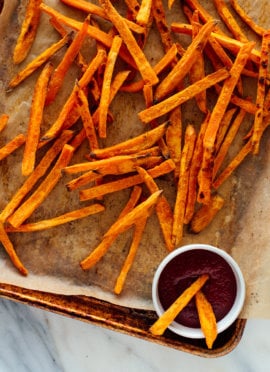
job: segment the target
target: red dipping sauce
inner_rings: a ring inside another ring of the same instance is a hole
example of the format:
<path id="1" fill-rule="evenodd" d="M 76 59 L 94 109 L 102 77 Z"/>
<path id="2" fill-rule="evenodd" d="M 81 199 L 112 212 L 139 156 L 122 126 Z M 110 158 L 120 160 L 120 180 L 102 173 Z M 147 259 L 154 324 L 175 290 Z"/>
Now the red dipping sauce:
<path id="1" fill-rule="evenodd" d="M 182 253 L 171 260 L 164 268 L 160 276 L 158 284 L 158 293 L 161 304 L 165 310 L 179 297 L 182 292 L 186 289 L 202 274 L 207 274 L 210 276 L 202 289 L 203 292 L 212 306 L 217 321 L 221 320 L 230 310 L 234 303 L 236 296 L 237 284 L 233 271 L 227 262 L 221 257 L 213 252 L 201 249 L 194 249 Z M 196 328 L 200 328 L 200 325 L 194 299 L 192 299 L 188 305 L 180 312 L 175 321 L 187 327 Z"/>

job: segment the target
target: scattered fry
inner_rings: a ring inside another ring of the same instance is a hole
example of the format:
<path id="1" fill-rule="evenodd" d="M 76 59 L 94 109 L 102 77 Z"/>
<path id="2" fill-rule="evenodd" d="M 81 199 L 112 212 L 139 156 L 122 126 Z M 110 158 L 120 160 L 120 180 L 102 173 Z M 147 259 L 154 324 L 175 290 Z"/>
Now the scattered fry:
<path id="1" fill-rule="evenodd" d="M 0 133 L 4 130 L 7 124 L 9 119 L 9 115 L 5 114 L 2 114 L 0 117 Z"/>
<path id="2" fill-rule="evenodd" d="M 40 6 L 42 0 L 29 0 L 27 6 L 26 11 L 19 35 L 13 53 L 13 63 L 17 64 L 21 63 L 27 56 L 35 38 L 39 24 L 40 16 L 40 10 L 39 6 Z"/>
<path id="3" fill-rule="evenodd" d="M 195 295 L 195 300 L 200 322 L 201 328 L 205 336 L 206 340 L 207 347 L 212 350 L 213 344 L 217 336 L 217 329 L 216 318 L 212 307 L 206 297 L 200 289 Z"/>
<path id="4" fill-rule="evenodd" d="M 47 91 L 48 84 L 52 73 L 53 68 L 52 64 L 48 63 L 45 66 L 37 80 L 34 90 L 31 107 L 30 117 L 28 125 L 26 140 L 25 145 L 22 162 L 22 175 L 27 176 L 33 172 L 35 166 L 36 158 L 36 154 L 40 137 L 40 131 L 41 125 L 43 118 L 43 112 Z"/>
<path id="5" fill-rule="evenodd" d="M 0 149 L 0 161 L 7 157 L 8 156 L 13 152 L 15 151 L 24 144 L 26 139 L 25 135 L 21 134 L 19 134 L 10 141 L 4 146 L 1 148 Z"/>

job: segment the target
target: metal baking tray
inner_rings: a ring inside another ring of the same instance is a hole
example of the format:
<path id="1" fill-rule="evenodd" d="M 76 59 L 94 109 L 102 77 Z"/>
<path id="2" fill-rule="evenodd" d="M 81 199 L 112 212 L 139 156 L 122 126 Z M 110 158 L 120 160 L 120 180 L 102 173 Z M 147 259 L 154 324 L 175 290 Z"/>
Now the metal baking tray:
<path id="1" fill-rule="evenodd" d="M 204 340 L 189 339 L 176 335 L 168 330 L 161 336 L 154 336 L 149 332 L 149 328 L 157 318 L 156 312 L 152 311 L 120 306 L 101 300 L 92 297 L 82 296 L 68 296 L 37 291 L 11 285 L 0 283 L 0 296 L 28 305 L 31 305 L 49 311 L 107 328 L 111 330 L 117 331 L 165 346 L 202 357 L 211 358 L 222 356 L 227 354 L 233 350 L 239 343 L 245 328 L 246 319 L 238 319 L 225 331 L 219 334 L 212 350 L 207 349 Z"/>

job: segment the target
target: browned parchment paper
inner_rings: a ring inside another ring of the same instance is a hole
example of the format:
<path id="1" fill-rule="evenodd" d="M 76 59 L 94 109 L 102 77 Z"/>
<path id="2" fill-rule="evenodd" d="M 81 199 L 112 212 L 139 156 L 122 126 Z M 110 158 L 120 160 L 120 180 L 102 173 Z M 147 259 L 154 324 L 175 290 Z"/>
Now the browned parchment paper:
<path id="1" fill-rule="evenodd" d="M 151 284 L 154 272 L 158 264 L 167 254 L 155 214 L 150 218 L 136 260 L 128 277 L 123 293 L 119 298 L 112 294 L 116 278 L 127 253 L 131 239 L 131 232 L 121 235 L 102 260 L 91 270 L 84 272 L 80 269 L 79 263 L 99 242 L 102 236 L 120 212 L 129 196 L 129 190 L 104 197 L 106 211 L 88 218 L 41 232 L 21 234 L 14 234 L 10 236 L 19 255 L 29 272 L 28 278 L 21 277 L 9 262 L 2 248 L 0 252 L 0 282 L 16 284 L 28 288 L 66 294 L 81 294 L 90 295 L 121 304 L 135 307 L 152 308 L 151 297 Z M 221 194 L 226 198 L 226 204 L 212 224 L 201 235 L 191 235 L 186 231 L 182 244 L 195 242 L 208 243 L 218 246 L 232 254 L 242 268 L 247 286 L 247 296 L 245 308 L 243 312 L 243 317 L 268 317 L 270 313 L 269 275 L 268 270 L 270 254 L 270 232 L 268 226 L 268 206 L 270 202 L 268 187 L 268 179 L 270 175 L 270 154 L 267 148 L 267 133 L 260 154 L 255 157 L 249 157 L 235 174 L 221 189 Z M 1 43 L 0 48 L 0 113 L 5 112 L 10 115 L 9 125 L 0 136 L 0 147 L 16 134 L 26 132 L 33 88 L 38 72 L 11 92 L 6 93 L 5 88 L 8 81 L 19 69 L 57 39 L 57 35 L 49 24 L 47 15 L 42 15 L 41 22 L 36 41 L 27 60 L 17 67 L 12 64 L 11 51 L 18 33 L 26 2 L 6 1 L 0 20 Z M 142 133 L 145 129 L 138 119 L 136 114 L 145 107 L 142 97 L 120 93 L 112 105 L 114 121 L 109 130 L 107 144 L 113 144 L 137 134 Z M 31 217 L 30 221 L 52 217 L 86 204 L 80 203 L 76 192 L 70 193 L 64 187 L 69 178 L 64 176 L 60 183 L 38 210 Z M 0 185 L 0 208 L 2 209 L 23 181 L 20 171 L 22 153 L 21 149 L 1 162 L 0 167 L 1 180 Z M 52 123 L 77 76 L 77 71 L 74 66 L 56 102 L 46 110 L 42 131 L 44 132 Z M 259 24 L 269 27 L 266 15 L 270 10 L 270 4 L 265 1 L 240 1 L 249 13 Z M 151 32 L 146 52 L 151 63 L 158 61 L 162 54 L 158 46 L 159 40 L 155 32 Z M 201 116 L 195 109 L 192 100 L 183 106 L 183 122 L 200 123 Z M 171 177 L 167 176 L 157 181 L 172 204 L 175 197 L 175 187 Z M 56 0 L 50 0 L 45 3 L 68 15 L 83 19 L 84 15 L 68 8 Z M 172 12 L 168 14 L 168 21 L 185 21 L 177 3 Z M 87 40 L 84 47 L 84 53 L 88 58 L 95 47 L 95 41 Z M 254 97 L 256 86 L 250 79 L 246 84 L 246 92 Z M 71 162 L 75 163 L 82 160 L 87 148 L 80 150 Z M 252 123 L 252 117 L 248 114 L 242 130 L 244 134 Z M 218 18 L 211 2 L 204 1 L 205 6 Z M 190 39 L 179 35 L 182 44 L 186 46 Z M 64 51 L 59 51 L 52 62 L 56 64 Z M 228 156 L 233 157 L 234 148 Z M 250 37 L 255 38 L 251 32 Z"/>

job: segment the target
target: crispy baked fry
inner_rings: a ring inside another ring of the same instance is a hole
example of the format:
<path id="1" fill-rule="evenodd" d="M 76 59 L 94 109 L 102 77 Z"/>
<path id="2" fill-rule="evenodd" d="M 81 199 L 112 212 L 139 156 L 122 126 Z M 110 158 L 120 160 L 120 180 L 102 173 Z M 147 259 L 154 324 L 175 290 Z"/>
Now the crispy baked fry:
<path id="1" fill-rule="evenodd" d="M 9 115 L 7 114 L 4 114 L 0 115 L 0 133 L 4 130 L 7 124 L 9 119 Z"/>
<path id="2" fill-rule="evenodd" d="M 8 217 L 12 214 L 19 205 L 24 198 L 32 189 L 37 182 L 46 172 L 55 158 L 59 154 L 63 147 L 65 143 L 69 141 L 73 134 L 71 131 L 63 131 L 60 137 L 55 142 L 47 151 L 33 172 L 26 180 L 23 184 L 13 196 L 9 202 L 6 206 L 2 211 L 0 215 L 0 221 L 5 222 Z"/>
<path id="3" fill-rule="evenodd" d="M 162 194 L 156 204 L 155 208 L 159 222 L 163 235 L 166 247 L 167 247 L 168 251 L 172 251 L 174 247 L 172 243 L 172 234 L 173 216 L 173 212 L 167 198 Z M 140 175 L 145 183 L 147 187 L 152 194 L 160 189 L 159 188 L 153 179 L 146 170 L 140 167 L 136 167 L 137 171 Z"/>
<path id="4" fill-rule="evenodd" d="M 74 148 L 69 145 L 64 145 L 63 149 L 56 163 L 48 175 L 30 197 L 8 218 L 8 222 L 15 227 L 19 227 L 34 211 L 45 199 L 55 186 L 59 180 L 61 176 L 61 171 L 70 161 L 74 151 Z"/>
<path id="5" fill-rule="evenodd" d="M 68 44 L 70 37 L 68 33 L 67 35 L 57 42 L 53 44 L 40 54 L 33 60 L 23 69 L 9 82 L 8 87 L 10 88 L 14 88 L 18 85 L 28 77 L 41 66 L 49 60 L 55 53 L 66 45 Z"/>
<path id="6" fill-rule="evenodd" d="M 160 83 L 157 87 L 155 94 L 155 100 L 159 101 L 173 91 L 182 80 L 187 74 L 194 63 L 196 59 L 198 49 L 203 50 L 209 36 L 215 25 L 215 21 L 210 21 L 203 26 L 202 26 L 200 30 L 187 49 L 187 51 L 170 72 Z"/>
<path id="7" fill-rule="evenodd" d="M 225 79 L 229 76 L 229 72 L 225 69 L 222 69 L 208 75 L 201 80 L 189 86 L 188 87 L 153 106 L 138 113 L 140 120 L 144 123 L 148 123 L 157 118 L 162 116 L 166 114 L 190 99 L 202 91 L 209 88 L 219 82 Z"/>
<path id="8" fill-rule="evenodd" d="M 106 138 L 107 116 L 108 111 L 109 107 L 111 87 L 111 83 L 114 69 L 118 54 L 122 43 L 122 39 L 117 35 L 113 39 L 111 50 L 109 51 L 104 73 L 103 82 L 101 93 L 99 109 L 99 123 L 98 130 L 100 138 Z"/>
<path id="9" fill-rule="evenodd" d="M 257 85 L 256 106 L 256 110 L 254 122 L 254 127 L 252 137 L 253 154 L 259 154 L 259 148 L 260 140 L 264 130 L 263 120 L 263 116 L 264 102 L 267 85 L 267 79 L 269 59 L 270 46 L 270 31 L 267 31 L 263 36 L 262 40 L 261 53 L 261 58 L 259 70 L 259 76 Z"/>
<path id="10" fill-rule="evenodd" d="M 17 64 L 21 63 L 27 56 L 35 39 L 40 19 L 40 10 L 39 6 L 40 6 L 42 0 L 29 0 L 26 9 L 20 32 L 13 53 L 13 63 Z"/>
<path id="11" fill-rule="evenodd" d="M 172 243 L 174 247 L 177 247 L 182 240 L 183 232 L 185 209 L 187 198 L 189 182 L 190 167 L 196 140 L 196 134 L 195 130 L 193 126 L 189 124 L 186 129 L 184 145 L 181 158 L 180 166 L 179 177 L 176 194 L 176 199 L 174 207 L 173 217 L 172 238 Z"/>
<path id="12" fill-rule="evenodd" d="M 23 264 L 19 258 L 9 237 L 5 231 L 4 227 L 2 222 L 0 222 L 0 241 L 2 244 L 5 250 L 9 256 L 13 264 L 18 270 L 22 275 L 26 276 L 28 273 L 27 269 L 25 268 Z"/>
<path id="13" fill-rule="evenodd" d="M 240 110 L 238 114 L 228 130 L 223 142 L 221 145 L 219 150 L 215 157 L 214 161 L 213 174 L 213 178 L 214 180 L 220 167 L 228 152 L 231 145 L 245 117 L 246 113 L 244 110 Z"/>
<path id="14" fill-rule="evenodd" d="M 156 203 L 162 191 L 158 191 L 150 196 L 143 202 L 139 204 L 130 211 L 123 216 L 117 219 L 116 221 L 104 235 L 101 243 L 91 252 L 89 256 L 84 259 L 80 264 L 83 270 L 89 269 L 99 261 L 105 254 L 112 243 L 117 237 L 121 233 L 127 230 L 133 225 L 135 225 L 138 221 L 151 215 L 153 207 Z"/>
<path id="15" fill-rule="evenodd" d="M 158 78 L 152 67 L 150 65 L 143 52 L 136 42 L 136 40 L 124 21 L 120 14 L 118 13 L 109 0 L 100 0 L 101 5 L 109 18 L 118 31 L 121 37 L 125 43 L 137 66 L 137 67 L 141 74 L 145 82 L 154 85 L 158 82 Z"/>
<path id="16" fill-rule="evenodd" d="M 210 303 L 207 299 L 206 297 L 200 289 L 195 295 L 195 301 L 200 323 L 201 328 L 205 336 L 206 342 L 208 349 L 212 349 L 214 341 L 215 341 L 218 333 L 217 330 L 216 318 L 212 307 Z"/>
<path id="17" fill-rule="evenodd" d="M 142 0 L 139 11 L 138 12 L 136 18 L 137 23 L 142 26 L 146 26 L 148 23 L 150 18 L 151 12 L 152 0 Z"/>
<path id="18" fill-rule="evenodd" d="M 198 49 L 196 55 L 197 53 L 196 59 L 194 63 L 191 67 L 189 74 L 190 82 L 193 83 L 200 80 L 205 77 L 205 69 L 204 58 L 203 53 L 201 49 Z M 206 113 L 207 111 L 206 95 L 206 91 L 204 91 L 195 96 L 196 101 L 199 108 L 203 113 Z M 191 23 L 193 27 L 192 38 L 193 36 L 193 40 L 199 32 L 199 31 L 201 27 L 199 24 L 199 15 L 198 11 L 194 11 L 193 15 L 191 19 Z"/>
<path id="19" fill-rule="evenodd" d="M 173 322 L 176 317 L 190 301 L 195 295 L 203 286 L 209 277 L 207 274 L 203 274 L 186 289 L 173 303 L 158 319 L 155 323 L 151 326 L 150 331 L 153 335 L 162 335 L 165 331 L 168 326 Z"/>
<path id="20" fill-rule="evenodd" d="M 169 119 L 170 123 L 170 125 L 167 130 L 166 133 L 166 142 L 169 150 L 170 158 L 174 161 L 175 165 L 175 173 L 174 171 L 175 180 L 177 180 L 179 176 L 179 171 L 180 167 L 179 166 L 181 158 L 182 144 L 182 116 L 181 107 L 177 107 L 171 111 Z"/>
<path id="21" fill-rule="evenodd" d="M 143 182 L 139 175 L 136 175 L 123 178 L 122 179 L 110 182 L 87 189 L 80 191 L 80 199 L 81 201 L 93 199 L 111 193 L 125 189 L 139 184 Z M 175 167 L 174 162 L 170 159 L 165 161 L 159 165 L 152 168 L 148 170 L 149 174 L 154 178 L 155 178 L 173 171 Z"/>
<path id="22" fill-rule="evenodd" d="M 13 152 L 15 151 L 25 143 L 26 138 L 24 134 L 20 134 L 16 136 L 0 149 L 0 161 L 7 157 L 8 156 Z"/>
<path id="23" fill-rule="evenodd" d="M 26 176 L 30 175 L 33 171 L 35 166 L 36 158 L 36 150 L 37 152 L 40 136 L 40 131 L 43 118 L 43 113 L 47 91 L 48 84 L 53 70 L 53 66 L 51 63 L 47 63 L 43 69 L 35 85 L 34 90 L 31 106 L 26 138 L 22 162 L 22 175 Z"/>
<path id="24" fill-rule="evenodd" d="M 195 233 L 199 233 L 200 232 L 208 226 L 221 208 L 223 207 L 224 203 L 224 199 L 219 195 L 212 195 L 209 202 L 210 203 L 202 205 L 195 213 L 192 219 L 190 224 L 190 228 L 191 232 Z"/>
<path id="25" fill-rule="evenodd" d="M 39 221 L 33 223 L 23 224 L 16 228 L 12 227 L 7 227 L 6 230 L 8 232 L 30 232 L 39 231 L 51 228 L 83 218 L 87 217 L 94 214 L 99 213 L 105 210 L 105 207 L 100 204 L 95 203 L 89 206 L 78 209 L 61 215 L 53 218 Z"/>
<path id="26" fill-rule="evenodd" d="M 226 4 L 223 0 L 214 0 L 214 3 L 219 14 L 224 23 L 228 28 L 237 40 L 241 41 L 241 42 L 245 43 L 249 41 L 243 32 L 231 13 L 228 8 Z"/>
<path id="27" fill-rule="evenodd" d="M 222 172 L 216 179 L 213 183 L 213 187 L 216 189 L 222 185 L 228 178 L 232 173 L 241 163 L 245 158 L 251 151 L 252 149 L 252 144 L 250 139 L 241 149 L 239 152 L 230 163 Z"/>
<path id="28" fill-rule="evenodd" d="M 230 0 L 230 3 L 233 8 L 235 11 L 244 22 L 256 33 L 260 36 L 264 36 L 263 35 L 266 30 L 262 27 L 255 23 L 253 20 L 245 11 L 239 4 L 237 0 Z"/>
<path id="29" fill-rule="evenodd" d="M 81 28 L 77 33 L 67 50 L 61 61 L 57 67 L 52 75 L 49 85 L 46 100 L 47 105 L 54 101 L 55 98 L 63 83 L 65 75 L 67 74 L 70 67 L 72 63 L 75 59 L 78 54 L 84 40 L 87 34 L 89 23 L 89 18 L 86 18 Z"/>
<path id="30" fill-rule="evenodd" d="M 77 92 L 77 98 L 78 102 L 79 110 L 82 120 L 86 135 L 88 139 L 89 145 L 90 150 L 94 150 L 99 148 L 99 145 L 94 124 L 89 108 L 89 103 L 84 91 L 80 88 Z"/>
<path id="31" fill-rule="evenodd" d="M 198 177 L 200 169 L 203 156 L 203 141 L 207 125 L 210 117 L 210 113 L 208 113 L 200 126 L 200 130 L 196 140 L 196 142 L 192 158 L 190 168 L 189 180 L 187 198 L 185 209 L 184 224 L 188 224 L 190 221 L 194 213 L 196 200 L 197 196 L 197 189 Z"/>
<path id="32" fill-rule="evenodd" d="M 215 147 L 215 153 L 217 153 L 218 152 L 226 134 L 229 127 L 231 123 L 233 117 L 236 112 L 237 109 L 236 108 L 233 108 L 229 109 L 225 112 L 223 117 L 220 123 L 220 125 L 217 133 Z"/>
<path id="33" fill-rule="evenodd" d="M 169 124 L 170 123 L 166 122 L 153 129 L 142 134 L 125 141 L 121 142 L 117 144 L 106 148 L 94 150 L 90 155 L 94 159 L 98 159 L 107 158 L 118 155 L 125 155 L 135 153 L 142 150 L 150 147 L 156 143 L 166 132 L 166 131 Z"/>
<path id="34" fill-rule="evenodd" d="M 167 23 L 164 6 L 162 1 L 160 0 L 152 0 L 152 11 L 153 17 L 155 21 L 157 29 L 160 35 L 164 51 L 167 52 L 171 47 L 173 43 L 169 27 Z"/>
<path id="35" fill-rule="evenodd" d="M 128 274 L 135 259 L 136 254 L 144 231 L 147 220 L 147 218 L 143 218 L 137 222 L 134 228 L 133 236 L 131 245 L 127 256 L 119 274 L 117 278 L 116 283 L 114 289 L 114 293 L 119 294 L 122 292 L 126 278 Z"/>

